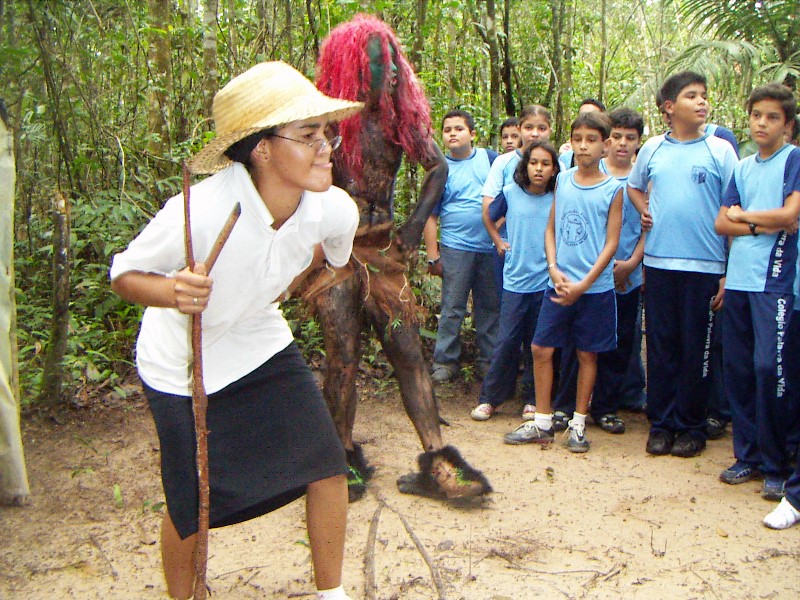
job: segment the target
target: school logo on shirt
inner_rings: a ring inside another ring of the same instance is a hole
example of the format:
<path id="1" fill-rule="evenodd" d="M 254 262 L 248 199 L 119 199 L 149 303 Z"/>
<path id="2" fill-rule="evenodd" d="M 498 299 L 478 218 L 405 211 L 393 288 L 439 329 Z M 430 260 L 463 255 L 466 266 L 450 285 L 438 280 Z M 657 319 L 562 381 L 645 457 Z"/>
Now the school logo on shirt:
<path id="1" fill-rule="evenodd" d="M 569 246 L 577 246 L 586 240 L 588 234 L 587 221 L 585 217 L 581 212 L 574 210 L 570 210 L 564 214 L 560 230 L 561 239 Z"/>
<path id="2" fill-rule="evenodd" d="M 707 168 L 700 166 L 693 166 L 691 175 L 692 181 L 698 184 L 703 184 L 706 182 L 707 174 Z"/>

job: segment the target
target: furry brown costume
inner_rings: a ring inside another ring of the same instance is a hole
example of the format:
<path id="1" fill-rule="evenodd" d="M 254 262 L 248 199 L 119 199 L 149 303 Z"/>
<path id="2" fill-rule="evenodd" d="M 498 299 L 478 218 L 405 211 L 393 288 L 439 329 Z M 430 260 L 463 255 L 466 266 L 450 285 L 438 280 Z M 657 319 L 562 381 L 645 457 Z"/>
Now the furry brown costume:
<path id="1" fill-rule="evenodd" d="M 327 359 L 324 394 L 351 465 L 350 492 L 351 500 L 361 496 L 372 471 L 352 437 L 357 400 L 355 380 L 361 356 L 361 332 L 371 326 L 377 334 L 397 376 L 404 405 L 426 451 L 418 458 L 421 472 L 402 477 L 398 482 L 401 491 L 439 498 L 477 497 L 492 491 L 485 477 L 466 463 L 455 448 L 443 444 L 432 384 L 421 348 L 418 327 L 418 305 L 405 275 L 409 257 L 416 253 L 426 219 L 443 191 L 447 177 L 447 162 L 432 137 L 429 105 L 392 29 L 374 17 L 360 15 L 334 29 L 322 47 L 317 69 L 317 87 L 330 96 L 366 102 L 363 113 L 338 125 L 337 132 L 344 137 L 342 149 L 334 155 L 334 184 L 347 190 L 359 206 L 361 220 L 350 264 L 342 270 L 324 269 L 310 277 L 302 291 L 304 299 L 312 304 L 323 329 Z M 393 223 L 393 197 L 395 181 L 404 154 L 426 170 L 418 202 L 405 224 L 396 230 Z"/>

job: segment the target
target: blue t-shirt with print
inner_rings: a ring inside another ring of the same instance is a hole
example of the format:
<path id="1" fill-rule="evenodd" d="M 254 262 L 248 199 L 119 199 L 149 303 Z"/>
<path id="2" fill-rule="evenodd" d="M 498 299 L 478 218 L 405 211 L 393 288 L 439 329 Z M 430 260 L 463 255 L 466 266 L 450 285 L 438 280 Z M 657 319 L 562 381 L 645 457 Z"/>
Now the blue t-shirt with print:
<path id="1" fill-rule="evenodd" d="M 783 231 L 778 233 L 740 236 L 734 237 L 730 248 L 725 289 L 749 292 L 763 292 L 792 293 L 795 279 L 798 247 L 797 233 L 790 235 Z M 724 206 L 740 205 L 745 211 L 757 211 L 781 208 L 789 195 L 800 190 L 800 149 L 787 144 L 767 159 L 762 159 L 757 153 L 742 160 L 736 167 L 724 200 Z"/>
<path id="2" fill-rule="evenodd" d="M 584 279 L 596 262 L 606 242 L 609 209 L 616 193 L 622 189 L 622 184 L 615 178 L 610 176 L 602 182 L 591 186 L 581 186 L 574 181 L 577 168 L 558 174 L 555 196 L 555 221 L 556 263 L 558 267 L 571 281 L 576 282 Z M 613 264 L 612 260 L 586 293 L 599 293 L 614 289 Z M 549 279 L 549 287 L 554 287 Z"/>
<path id="3" fill-rule="evenodd" d="M 629 198 L 626 185 L 629 176 L 618 177 L 611 175 L 623 185 L 623 210 L 619 244 L 614 257 L 617 260 L 627 260 L 632 256 L 641 236 L 641 217 Z M 631 273 L 628 279 L 629 284 L 624 291 L 617 290 L 617 294 L 627 294 L 640 287 L 643 281 L 642 272 L 642 266 L 641 261 Z M 600 171 L 610 176 L 604 159 L 600 163 Z"/>
<path id="4" fill-rule="evenodd" d="M 503 273 L 503 290 L 516 293 L 532 293 L 545 290 L 549 277 L 544 246 L 544 237 L 553 199 L 553 192 L 547 192 L 541 195 L 530 194 L 516 183 L 511 183 L 503 188 L 502 192 L 491 205 L 490 216 L 495 221 L 505 215 L 510 249 L 506 252 Z"/>
<path id="5" fill-rule="evenodd" d="M 714 223 L 737 162 L 735 153 L 730 143 L 707 133 L 696 139 L 684 142 L 677 141 L 667 133 L 650 139 L 642 146 L 628 180 L 628 186 L 643 192 L 649 191 L 649 208 L 653 221 L 653 227 L 646 237 L 644 265 L 661 269 L 716 274 L 724 274 L 726 257 L 724 239 L 715 232 Z"/>
<path id="6" fill-rule="evenodd" d="M 482 190 L 493 160 L 497 154 L 493 151 L 482 148 L 475 148 L 468 158 L 459 160 L 446 156 L 449 171 L 444 193 L 432 213 L 440 218 L 440 244 L 453 249 L 483 253 L 493 252 L 494 248 L 490 237 L 482 221 Z"/>

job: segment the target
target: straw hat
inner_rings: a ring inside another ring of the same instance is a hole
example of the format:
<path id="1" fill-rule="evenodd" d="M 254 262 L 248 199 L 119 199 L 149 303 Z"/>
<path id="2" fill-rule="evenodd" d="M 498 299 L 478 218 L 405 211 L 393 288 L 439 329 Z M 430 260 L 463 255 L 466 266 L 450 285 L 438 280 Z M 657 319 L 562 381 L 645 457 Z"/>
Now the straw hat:
<path id="1" fill-rule="evenodd" d="M 203 148 L 189 163 L 190 170 L 195 174 L 214 173 L 233 163 L 223 154 L 232 144 L 260 130 L 314 117 L 324 117 L 329 120 L 338 121 L 358 112 L 363 107 L 363 103 L 332 98 L 323 94 L 304 76 L 288 64 L 280 61 L 259 63 L 233 79 L 214 96 L 212 111 L 216 129 L 216 137 Z"/>

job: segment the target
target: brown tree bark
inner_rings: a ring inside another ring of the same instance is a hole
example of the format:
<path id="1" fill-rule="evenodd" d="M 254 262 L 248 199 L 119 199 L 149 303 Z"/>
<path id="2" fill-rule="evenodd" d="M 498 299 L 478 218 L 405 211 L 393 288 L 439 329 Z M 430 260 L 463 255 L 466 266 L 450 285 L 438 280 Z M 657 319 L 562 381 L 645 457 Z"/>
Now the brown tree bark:
<path id="1" fill-rule="evenodd" d="M 491 119 L 492 123 L 498 122 L 500 113 L 501 99 L 500 89 L 501 73 L 500 50 L 497 33 L 495 4 L 494 0 L 485 0 L 486 8 L 485 19 L 476 20 L 476 29 L 487 47 L 490 64 L 490 93 Z M 496 147 L 498 143 L 498 131 L 493 127 L 489 142 L 489 147 Z"/>
<path id="2" fill-rule="evenodd" d="M 53 310 L 49 341 L 44 360 L 42 383 L 38 400 L 41 404 L 52 406 L 61 400 L 63 381 L 63 369 L 62 362 L 67 348 L 70 313 L 69 309 L 70 293 L 70 205 L 64 194 L 58 190 L 53 201 L 53 228 L 52 243 L 53 247 L 52 280 L 52 304 Z"/>
<path id="3" fill-rule="evenodd" d="M 204 0 L 203 7 L 203 81 L 202 85 L 203 93 L 203 110 L 205 115 L 211 115 L 214 96 L 219 86 L 217 35 L 218 0 Z"/>
<path id="4" fill-rule="evenodd" d="M 171 47 L 169 30 L 171 9 L 170 0 L 148 0 L 152 24 L 150 36 L 149 65 L 150 73 L 148 123 L 150 132 L 154 134 L 150 139 L 149 151 L 156 155 L 163 155 L 170 144 L 169 118 L 170 114 L 169 102 L 171 97 L 172 77 L 170 58 Z"/>

